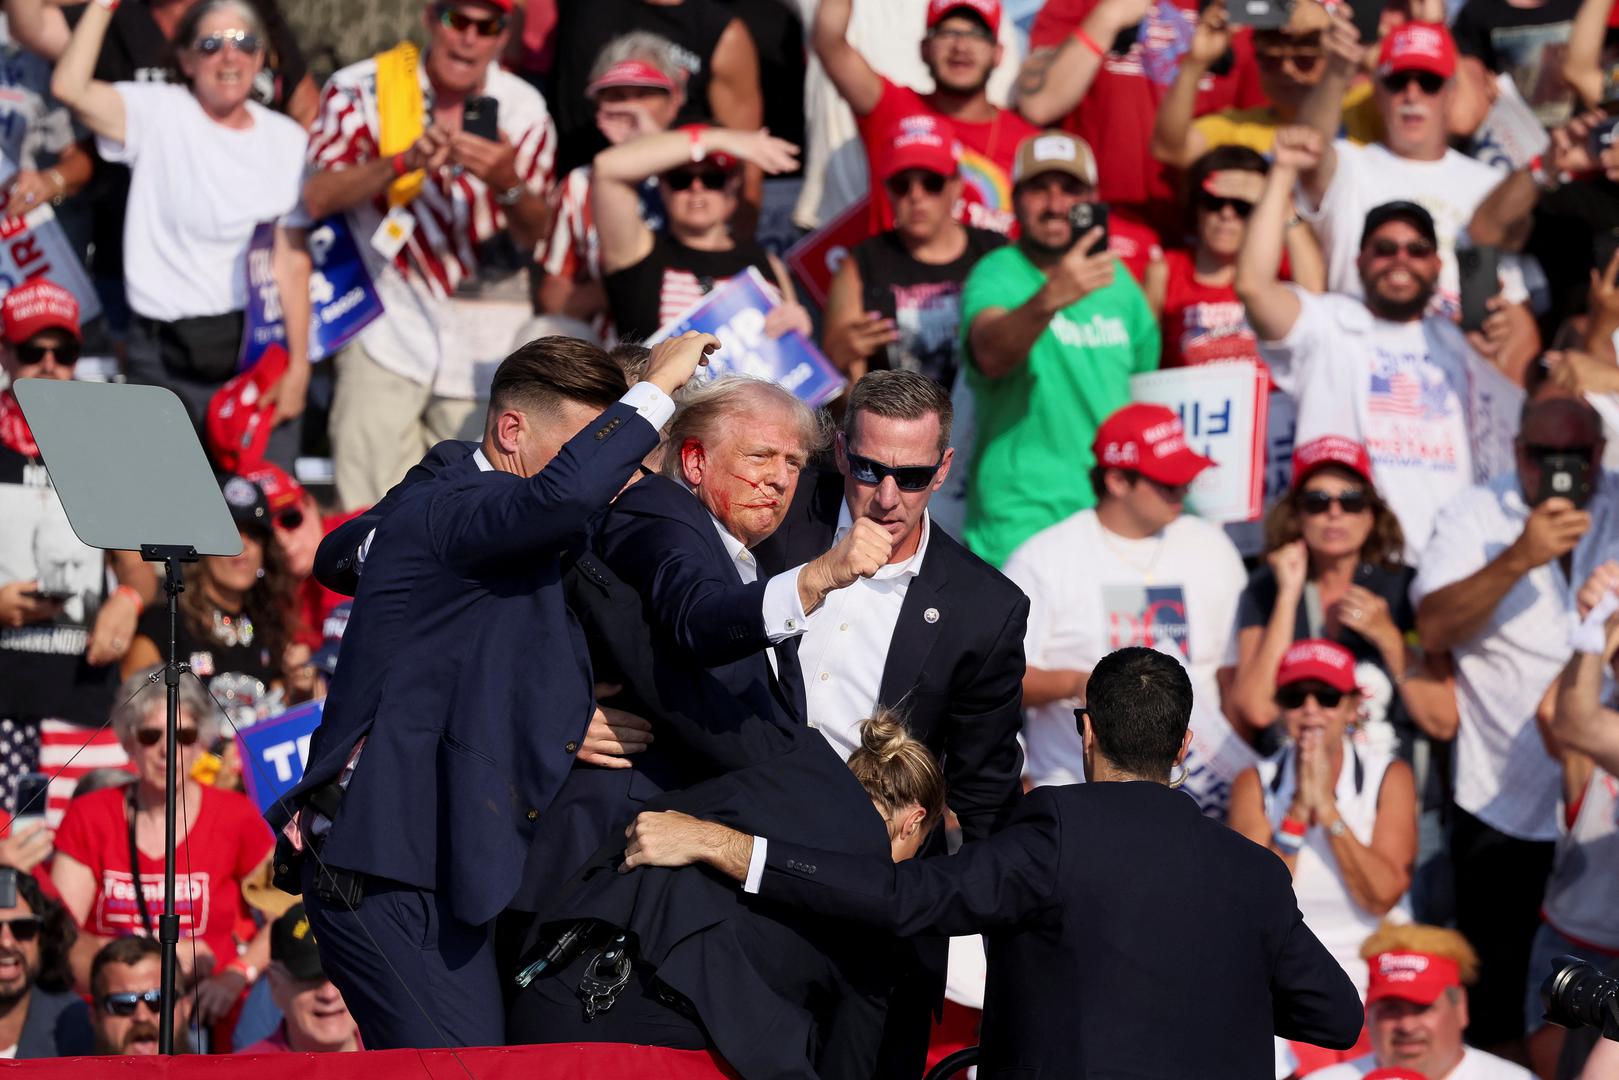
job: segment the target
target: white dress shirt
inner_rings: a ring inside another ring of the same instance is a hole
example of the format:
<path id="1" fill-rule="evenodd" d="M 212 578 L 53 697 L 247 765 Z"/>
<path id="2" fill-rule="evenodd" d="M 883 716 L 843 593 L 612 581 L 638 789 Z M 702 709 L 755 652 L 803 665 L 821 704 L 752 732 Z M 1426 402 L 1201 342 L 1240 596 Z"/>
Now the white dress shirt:
<path id="1" fill-rule="evenodd" d="M 846 760 L 860 744 L 860 726 L 876 709 L 888 653 L 909 585 L 920 569 L 928 547 L 931 525 L 925 510 L 917 550 L 908 560 L 883 566 L 873 577 L 861 579 L 828 595 L 822 606 L 812 614 L 798 653 L 806 681 L 808 720 Z M 834 543 L 841 541 L 853 524 L 847 501 L 842 502 Z"/>
<path id="2" fill-rule="evenodd" d="M 768 639 L 772 645 L 803 633 L 809 621 L 803 610 L 797 587 L 801 566 L 774 576 L 766 584 L 762 607 L 762 613 Z M 758 564 L 752 553 L 711 512 L 710 516 L 718 535 L 742 583 L 751 584 L 759 580 Z M 766 650 L 765 654 L 773 672 L 777 670 L 777 657 L 773 650 Z"/>

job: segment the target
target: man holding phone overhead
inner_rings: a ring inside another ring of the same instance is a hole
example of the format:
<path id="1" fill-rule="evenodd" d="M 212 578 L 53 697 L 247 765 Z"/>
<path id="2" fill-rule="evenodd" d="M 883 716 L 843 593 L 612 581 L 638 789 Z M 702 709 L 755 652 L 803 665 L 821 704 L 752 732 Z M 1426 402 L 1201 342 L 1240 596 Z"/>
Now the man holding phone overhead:
<path id="1" fill-rule="evenodd" d="M 1480 953 L 1482 979 L 1469 993 L 1470 1042 L 1485 1049 L 1521 1039 L 1530 949 L 1558 834 L 1559 762 L 1545 751 L 1536 717 L 1538 708 L 1570 655 L 1568 628 L 1576 610 L 1575 590 L 1601 563 L 1619 557 L 1619 475 L 1599 471 L 1604 444 L 1600 417 L 1586 402 L 1543 384 L 1525 408 L 1516 444 L 1517 470 L 1464 492 L 1441 510 L 1411 592 L 1424 649 L 1450 652 L 1454 660 L 1459 724 L 1455 747 L 1455 817 L 1450 847 L 1455 873 L 1456 925 Z"/>
<path id="2" fill-rule="evenodd" d="M 519 251 L 530 251 L 547 232 L 551 214 L 545 195 L 551 176 L 557 137 L 541 94 L 497 63 L 510 33 L 513 0 L 435 0 L 423 7 L 428 45 L 422 54 L 408 42 L 336 72 L 327 85 L 309 143 L 310 176 L 303 195 L 311 218 L 342 214 L 376 285 L 385 312 L 336 358 L 337 386 L 331 417 L 335 478 L 341 503 L 351 509 L 375 503 L 431 445 L 446 438 L 476 439 L 483 416 L 477 402 L 487 392 L 475 373 L 500 357 L 478 355 L 460 328 L 454 292 L 478 271 L 507 232 Z"/>

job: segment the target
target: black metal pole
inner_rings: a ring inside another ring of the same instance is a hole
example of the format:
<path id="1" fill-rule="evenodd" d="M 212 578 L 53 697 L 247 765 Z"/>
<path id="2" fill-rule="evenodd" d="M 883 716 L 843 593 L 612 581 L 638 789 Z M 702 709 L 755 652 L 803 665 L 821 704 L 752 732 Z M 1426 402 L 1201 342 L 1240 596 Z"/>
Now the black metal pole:
<path id="1" fill-rule="evenodd" d="M 142 545 L 143 560 L 164 562 L 169 626 L 169 640 L 164 672 L 166 695 L 165 745 L 166 749 L 164 879 L 164 909 L 158 921 L 161 973 L 159 1052 L 164 1055 L 175 1055 L 174 1018 L 176 1002 L 176 974 L 179 921 L 175 903 L 175 865 L 178 768 L 177 743 L 180 678 L 183 670 L 177 655 L 178 599 L 184 588 L 181 567 L 184 562 L 197 560 L 195 549 L 187 546 Z M 131 867 L 136 889 L 141 887 L 139 867 Z"/>

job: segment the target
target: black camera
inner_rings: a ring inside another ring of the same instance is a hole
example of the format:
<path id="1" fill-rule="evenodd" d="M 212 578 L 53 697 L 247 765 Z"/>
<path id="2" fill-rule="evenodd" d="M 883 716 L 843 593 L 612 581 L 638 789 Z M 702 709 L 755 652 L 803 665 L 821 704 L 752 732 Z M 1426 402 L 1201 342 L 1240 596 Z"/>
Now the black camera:
<path id="1" fill-rule="evenodd" d="M 1606 975 L 1590 964 L 1576 957 L 1565 955 L 1552 960 L 1552 972 L 1541 985 L 1541 997 L 1546 1010 L 1545 1019 L 1552 1024 L 1571 1029 L 1586 1027 L 1600 1028 L 1603 1038 L 1619 1042 L 1619 980 Z"/>

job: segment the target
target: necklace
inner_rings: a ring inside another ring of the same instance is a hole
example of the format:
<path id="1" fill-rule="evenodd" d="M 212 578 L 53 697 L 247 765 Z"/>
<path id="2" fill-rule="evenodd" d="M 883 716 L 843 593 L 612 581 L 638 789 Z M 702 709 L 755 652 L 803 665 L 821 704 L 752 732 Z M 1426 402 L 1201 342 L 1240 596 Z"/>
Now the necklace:
<path id="1" fill-rule="evenodd" d="M 251 618 L 244 612 L 233 617 L 225 615 L 216 608 L 213 613 L 213 633 L 216 639 L 228 646 L 251 646 L 254 636 L 254 628 Z"/>
<path id="2" fill-rule="evenodd" d="M 1141 575 L 1142 584 L 1151 586 L 1155 583 L 1154 570 L 1164 548 L 1166 537 L 1163 531 L 1159 533 L 1151 554 L 1144 564 L 1127 547 L 1120 547 L 1111 531 L 1098 522 L 1098 530 L 1106 547 Z"/>

